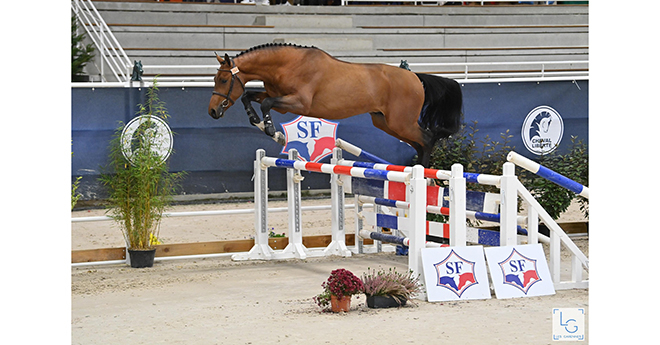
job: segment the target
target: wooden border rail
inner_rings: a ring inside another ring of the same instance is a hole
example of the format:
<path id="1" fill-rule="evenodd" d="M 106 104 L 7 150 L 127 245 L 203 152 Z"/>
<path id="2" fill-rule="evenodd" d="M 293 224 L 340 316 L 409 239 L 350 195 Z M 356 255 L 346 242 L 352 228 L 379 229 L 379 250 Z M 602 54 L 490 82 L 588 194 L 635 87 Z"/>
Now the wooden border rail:
<path id="1" fill-rule="evenodd" d="M 248 239 L 244 240 L 237 240 L 168 244 L 156 245 L 156 258 L 184 256 L 247 252 L 254 246 L 254 239 Z M 116 248 L 106 248 L 82 250 L 73 250 L 71 253 L 71 264 L 79 263 L 100 264 L 107 261 L 124 260 L 123 264 L 125 265 L 126 255 L 126 247 L 118 247 Z M 309 248 L 315 248 L 326 247 L 332 242 L 332 235 L 316 235 L 314 236 L 303 236 L 303 244 Z M 289 243 L 289 237 L 276 237 L 274 238 L 269 238 L 269 246 L 274 249 L 284 249 Z M 355 245 L 355 234 L 346 234 L 346 245 Z M 364 240 L 368 244 L 372 244 L 372 240 Z"/>

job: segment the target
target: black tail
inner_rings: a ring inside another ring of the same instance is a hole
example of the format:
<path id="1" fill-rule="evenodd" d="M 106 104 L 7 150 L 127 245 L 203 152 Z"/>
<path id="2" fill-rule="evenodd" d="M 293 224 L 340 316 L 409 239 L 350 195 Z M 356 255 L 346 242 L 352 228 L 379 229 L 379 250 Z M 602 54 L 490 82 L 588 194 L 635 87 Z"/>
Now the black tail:
<path id="1" fill-rule="evenodd" d="M 424 144 L 428 147 L 432 148 L 439 139 L 447 137 L 455 133 L 460 129 L 460 125 L 462 112 L 462 93 L 460 85 L 455 80 L 427 74 L 417 73 L 416 74 L 424 86 L 425 94 L 424 104 L 418 121 L 421 128 L 429 130 L 432 137 L 430 141 Z"/>

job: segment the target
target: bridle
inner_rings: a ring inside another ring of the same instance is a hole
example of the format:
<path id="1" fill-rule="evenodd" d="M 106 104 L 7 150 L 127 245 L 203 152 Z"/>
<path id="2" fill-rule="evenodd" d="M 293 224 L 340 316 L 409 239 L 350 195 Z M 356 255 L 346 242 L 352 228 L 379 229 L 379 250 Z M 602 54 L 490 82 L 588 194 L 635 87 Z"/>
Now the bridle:
<path id="1" fill-rule="evenodd" d="M 218 95 L 225 98 L 220 105 L 223 109 L 222 114 L 230 106 L 235 103 L 230 97 L 233 90 L 235 80 L 238 80 L 244 92 L 245 90 L 245 85 L 237 74 L 240 72 L 238 68 L 230 57 L 229 62 L 230 60 L 231 69 L 218 69 L 219 72 L 230 72 L 232 75 L 229 88 L 226 95 L 215 91 L 211 92 L 215 95 Z"/>

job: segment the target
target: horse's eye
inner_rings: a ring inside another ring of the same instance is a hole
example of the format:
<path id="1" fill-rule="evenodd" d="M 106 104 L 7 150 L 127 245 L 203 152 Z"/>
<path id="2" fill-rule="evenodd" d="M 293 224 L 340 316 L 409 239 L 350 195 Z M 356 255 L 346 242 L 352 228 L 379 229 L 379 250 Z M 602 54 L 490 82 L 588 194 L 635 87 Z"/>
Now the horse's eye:
<path id="1" fill-rule="evenodd" d="M 226 84 L 228 80 L 221 80 L 220 83 L 222 84 Z"/>

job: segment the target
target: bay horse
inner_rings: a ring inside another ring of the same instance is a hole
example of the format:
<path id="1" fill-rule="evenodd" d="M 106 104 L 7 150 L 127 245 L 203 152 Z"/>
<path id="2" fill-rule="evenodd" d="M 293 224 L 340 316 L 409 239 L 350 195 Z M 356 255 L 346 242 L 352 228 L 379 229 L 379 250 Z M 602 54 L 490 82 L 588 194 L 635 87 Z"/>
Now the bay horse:
<path id="1" fill-rule="evenodd" d="M 442 77 L 412 72 L 402 68 L 381 64 L 368 64 L 344 62 L 315 47 L 305 47 L 288 44 L 265 44 L 245 50 L 231 59 L 226 53 L 223 59 L 215 53 L 220 66 L 214 78 L 214 88 L 208 108 L 209 115 L 217 120 L 240 98 L 252 123 L 284 146 L 284 135 L 275 131 L 270 113 L 271 109 L 281 113 L 289 113 L 331 120 L 338 120 L 365 113 L 370 113 L 374 126 L 412 146 L 418 152 L 418 162 L 428 168 L 432 149 L 437 141 L 459 131 L 462 108 L 462 94 L 460 86 L 456 81 Z M 265 92 L 245 91 L 245 83 L 253 80 L 263 80 Z M 263 121 L 258 117 L 251 102 L 260 102 Z"/>

